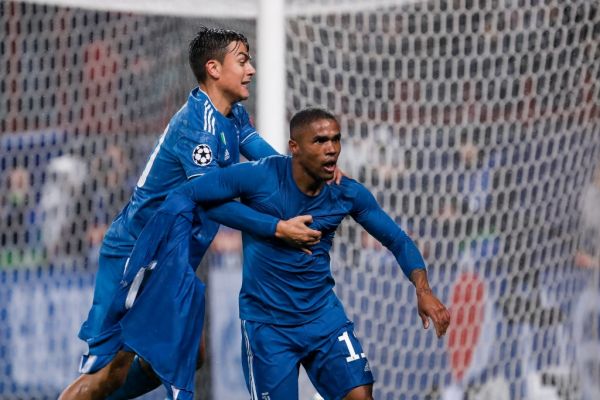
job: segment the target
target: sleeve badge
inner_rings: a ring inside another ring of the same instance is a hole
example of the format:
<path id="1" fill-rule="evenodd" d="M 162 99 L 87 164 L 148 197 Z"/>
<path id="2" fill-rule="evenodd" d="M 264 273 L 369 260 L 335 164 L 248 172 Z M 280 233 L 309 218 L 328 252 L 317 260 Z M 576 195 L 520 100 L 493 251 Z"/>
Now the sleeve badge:
<path id="1" fill-rule="evenodd" d="M 194 163 L 200 166 L 204 166 L 209 165 L 212 160 L 212 153 L 211 149 L 208 145 L 204 144 L 199 144 L 194 148 L 192 156 Z"/>

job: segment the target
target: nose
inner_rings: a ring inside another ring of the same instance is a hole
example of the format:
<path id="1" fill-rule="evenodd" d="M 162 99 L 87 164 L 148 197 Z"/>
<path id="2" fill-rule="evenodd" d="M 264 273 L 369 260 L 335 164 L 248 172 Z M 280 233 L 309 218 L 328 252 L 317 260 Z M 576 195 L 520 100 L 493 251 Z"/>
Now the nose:
<path id="1" fill-rule="evenodd" d="M 325 147 L 325 151 L 327 155 L 333 155 L 339 152 L 339 146 L 336 142 L 332 141 L 327 141 Z"/>
<path id="2" fill-rule="evenodd" d="M 256 71 L 254 67 L 250 61 L 249 60 L 246 64 L 247 69 L 246 73 L 248 74 L 246 75 L 253 76 L 256 72 Z"/>

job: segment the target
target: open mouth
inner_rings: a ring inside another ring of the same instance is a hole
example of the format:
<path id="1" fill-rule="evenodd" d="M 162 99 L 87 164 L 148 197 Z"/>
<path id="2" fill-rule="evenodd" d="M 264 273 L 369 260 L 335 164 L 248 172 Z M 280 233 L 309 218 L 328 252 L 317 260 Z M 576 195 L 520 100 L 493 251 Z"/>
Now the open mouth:
<path id="1" fill-rule="evenodd" d="M 336 161 L 330 161 L 332 162 L 327 162 L 323 164 L 323 168 L 325 171 L 329 173 L 333 173 L 335 171 L 336 165 Z"/>

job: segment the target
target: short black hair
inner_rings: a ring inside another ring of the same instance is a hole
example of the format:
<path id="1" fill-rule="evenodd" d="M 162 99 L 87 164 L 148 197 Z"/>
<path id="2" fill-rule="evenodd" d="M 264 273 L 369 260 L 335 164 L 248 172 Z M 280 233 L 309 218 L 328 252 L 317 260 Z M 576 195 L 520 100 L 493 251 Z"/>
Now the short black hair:
<path id="1" fill-rule="evenodd" d="M 233 42 L 238 42 L 243 44 L 250 50 L 247 38 L 241 33 L 236 31 L 224 29 L 210 28 L 202 26 L 191 41 L 189 47 L 189 60 L 190 66 L 198 82 L 204 82 L 207 77 L 205 65 L 209 60 L 214 59 L 222 63 L 227 52 L 227 46 Z"/>
<path id="2" fill-rule="evenodd" d="M 316 107 L 309 107 L 297 112 L 298 113 L 294 114 L 290 121 L 290 138 L 295 140 L 296 136 L 296 132 L 304 128 L 313 122 L 319 120 L 332 120 L 337 122 L 337 119 L 334 114 L 329 111 L 322 108 Z"/>

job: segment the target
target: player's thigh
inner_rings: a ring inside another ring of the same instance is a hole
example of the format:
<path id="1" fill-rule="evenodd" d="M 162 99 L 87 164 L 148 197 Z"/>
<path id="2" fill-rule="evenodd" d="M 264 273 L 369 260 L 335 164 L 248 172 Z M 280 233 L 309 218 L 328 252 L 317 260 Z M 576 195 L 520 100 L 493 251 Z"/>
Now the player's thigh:
<path id="1" fill-rule="evenodd" d="M 323 340 L 320 344 L 308 357 L 302 361 L 309 377 L 321 395 L 327 400 L 340 400 L 350 394 L 353 389 L 365 386 L 366 388 L 356 390 L 353 394 L 352 400 L 369 400 L 368 392 L 374 381 L 369 364 L 360 342 L 354 333 L 354 325 L 349 321 Z M 361 393 L 363 397 L 358 397 Z"/>
<path id="2" fill-rule="evenodd" d="M 293 349 L 294 345 L 288 341 L 289 335 L 270 325 L 247 321 L 242 321 L 242 365 L 247 387 L 252 400 L 298 400 L 298 372 L 300 355 Z"/>

